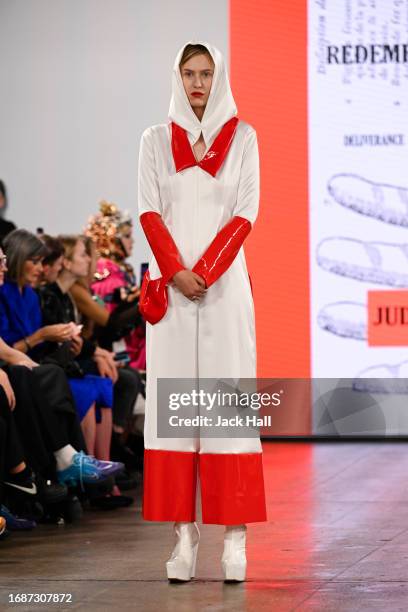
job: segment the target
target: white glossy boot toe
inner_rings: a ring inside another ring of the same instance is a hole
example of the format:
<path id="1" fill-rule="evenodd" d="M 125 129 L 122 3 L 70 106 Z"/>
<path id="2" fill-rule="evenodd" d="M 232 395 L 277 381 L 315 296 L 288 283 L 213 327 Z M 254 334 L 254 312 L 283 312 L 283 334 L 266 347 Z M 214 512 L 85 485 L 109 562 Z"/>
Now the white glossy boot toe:
<path id="1" fill-rule="evenodd" d="M 200 534 L 196 523 L 178 522 L 174 524 L 174 529 L 176 537 L 176 544 L 171 556 L 166 565 L 168 579 L 172 582 L 183 582 L 188 581 L 195 576 L 197 554 Z"/>
<path id="2" fill-rule="evenodd" d="M 226 526 L 224 544 L 224 549 L 221 562 L 224 574 L 224 581 L 229 582 L 240 582 L 245 581 L 246 575 L 246 566 L 247 564 L 245 548 L 246 550 L 246 525 L 238 525 L 234 526 Z"/>

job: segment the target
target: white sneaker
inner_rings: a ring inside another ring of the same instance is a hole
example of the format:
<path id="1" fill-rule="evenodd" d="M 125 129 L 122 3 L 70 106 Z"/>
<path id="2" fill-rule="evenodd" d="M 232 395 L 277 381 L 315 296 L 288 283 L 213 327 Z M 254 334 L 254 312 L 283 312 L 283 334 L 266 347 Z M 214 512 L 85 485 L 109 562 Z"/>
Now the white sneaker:
<path id="1" fill-rule="evenodd" d="M 175 522 L 174 527 L 176 538 L 176 544 L 171 556 L 166 564 L 167 574 L 169 581 L 188 581 L 195 576 L 197 554 L 200 535 L 197 524 L 189 522 Z"/>
<path id="2" fill-rule="evenodd" d="M 221 562 L 224 573 L 224 580 L 228 582 L 241 582 L 245 580 L 247 563 L 245 550 L 246 544 L 246 525 L 236 525 L 232 526 L 226 526 L 224 544 L 224 549 Z"/>

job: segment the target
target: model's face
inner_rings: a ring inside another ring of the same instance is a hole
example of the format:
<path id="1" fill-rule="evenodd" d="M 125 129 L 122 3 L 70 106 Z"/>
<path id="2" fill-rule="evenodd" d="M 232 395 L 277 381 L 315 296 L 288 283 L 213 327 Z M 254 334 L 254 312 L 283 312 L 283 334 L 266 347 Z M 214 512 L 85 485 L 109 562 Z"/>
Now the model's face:
<path id="1" fill-rule="evenodd" d="M 29 285 L 33 287 L 37 286 L 38 283 L 43 270 L 42 263 L 42 257 L 34 257 L 25 261 L 23 268 L 22 277 L 23 275 L 22 281 L 24 285 Z"/>
<path id="2" fill-rule="evenodd" d="M 214 71 L 214 64 L 208 56 L 204 55 L 197 55 L 193 57 L 185 63 L 180 68 L 183 85 L 193 110 L 197 109 L 201 109 L 201 113 L 205 109 L 211 89 Z"/>
<path id="3" fill-rule="evenodd" d="M 0 286 L 3 285 L 4 281 L 5 272 L 7 271 L 7 259 L 3 252 L 1 248 L 0 249 Z"/>
<path id="4" fill-rule="evenodd" d="M 88 276 L 90 262 L 90 258 L 86 251 L 85 245 L 82 240 L 78 240 L 74 248 L 73 253 L 71 259 L 64 258 L 64 268 L 68 270 L 71 274 L 77 278 L 84 278 Z"/>
<path id="5" fill-rule="evenodd" d="M 122 244 L 128 258 L 132 253 L 133 245 L 132 226 L 130 225 L 126 225 L 122 228 L 121 235 L 121 240 Z"/>
<path id="6" fill-rule="evenodd" d="M 5 199 L 2 193 L 0 191 L 0 209 L 4 208 L 5 206 Z"/>
<path id="7" fill-rule="evenodd" d="M 63 256 L 58 257 L 52 264 L 43 264 L 43 280 L 47 283 L 54 283 L 57 279 L 58 275 L 62 269 L 63 263 Z"/>

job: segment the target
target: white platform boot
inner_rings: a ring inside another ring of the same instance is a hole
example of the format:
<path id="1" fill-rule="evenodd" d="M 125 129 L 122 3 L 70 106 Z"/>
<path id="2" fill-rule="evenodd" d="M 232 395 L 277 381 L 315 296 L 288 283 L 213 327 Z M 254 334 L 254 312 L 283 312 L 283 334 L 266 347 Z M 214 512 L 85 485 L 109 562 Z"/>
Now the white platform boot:
<path id="1" fill-rule="evenodd" d="M 241 582 L 245 580 L 247 563 L 245 550 L 246 544 L 246 525 L 235 525 L 231 526 L 226 526 L 224 544 L 224 549 L 221 562 L 224 573 L 224 580 L 228 582 Z"/>
<path id="2" fill-rule="evenodd" d="M 176 544 L 171 556 L 166 565 L 168 579 L 172 582 L 188 581 L 195 576 L 196 563 L 198 547 L 200 535 L 197 524 L 189 522 L 177 522 L 173 525 L 176 537 Z"/>

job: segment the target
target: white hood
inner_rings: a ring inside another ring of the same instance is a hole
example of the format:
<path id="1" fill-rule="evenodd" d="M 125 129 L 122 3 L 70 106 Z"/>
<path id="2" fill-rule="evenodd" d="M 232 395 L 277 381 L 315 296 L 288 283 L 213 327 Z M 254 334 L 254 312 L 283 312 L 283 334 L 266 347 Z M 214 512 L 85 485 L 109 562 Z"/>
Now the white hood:
<path id="1" fill-rule="evenodd" d="M 172 94 L 168 118 L 186 130 L 191 144 L 196 143 L 202 131 L 206 147 L 211 144 L 221 127 L 230 119 L 237 114 L 237 108 L 231 90 L 228 76 L 223 56 L 218 49 L 206 42 L 200 41 L 190 41 L 182 46 L 177 55 L 173 66 L 172 83 Z M 184 88 L 180 72 L 179 65 L 184 49 L 189 44 L 201 44 L 207 48 L 213 59 L 215 66 L 212 84 L 206 108 L 201 122 L 195 114 L 191 106 Z"/>

